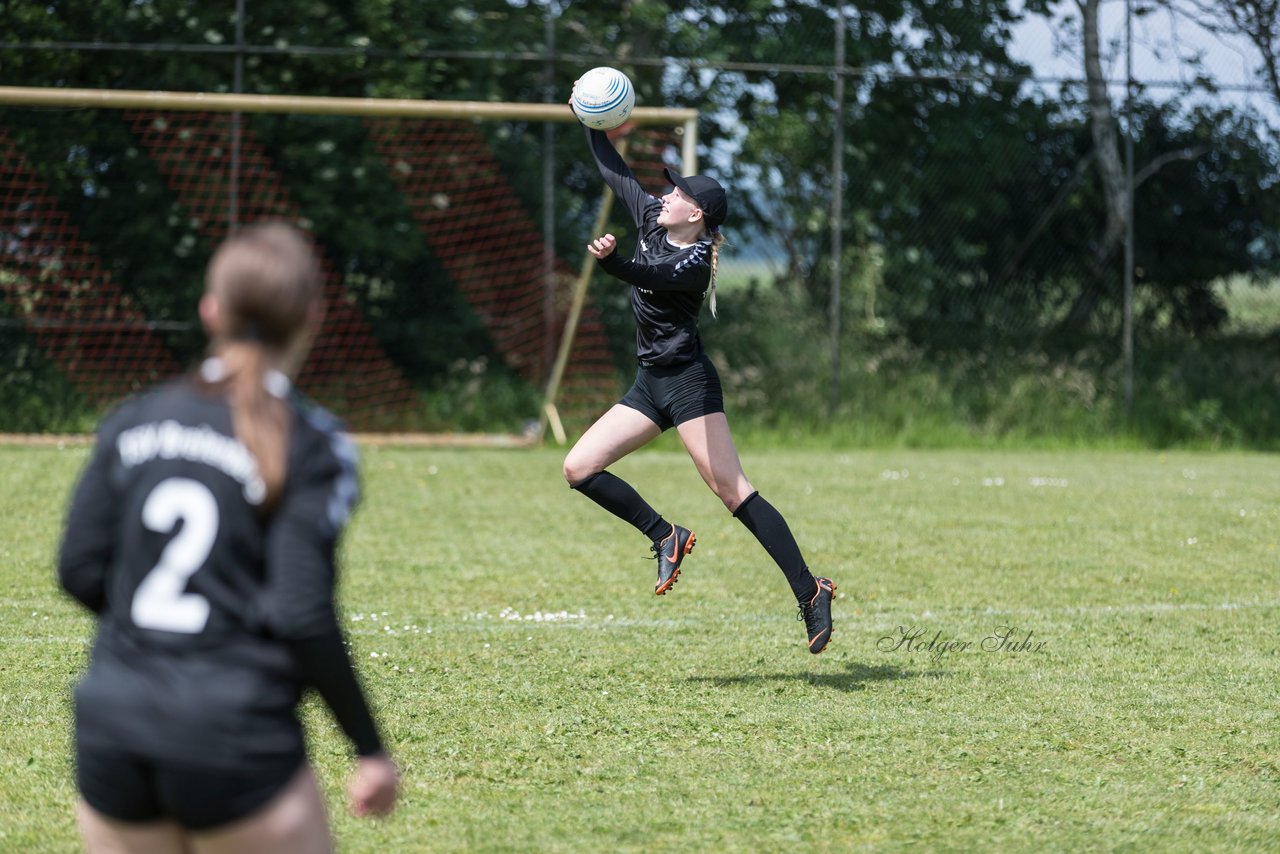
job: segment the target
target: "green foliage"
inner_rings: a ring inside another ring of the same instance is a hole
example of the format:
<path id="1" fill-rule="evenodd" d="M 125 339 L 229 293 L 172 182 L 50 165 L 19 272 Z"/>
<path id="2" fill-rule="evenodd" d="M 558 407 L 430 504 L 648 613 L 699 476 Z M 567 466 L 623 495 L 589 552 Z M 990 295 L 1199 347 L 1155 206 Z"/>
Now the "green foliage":
<path id="1" fill-rule="evenodd" d="M 1208 336 L 1192 339 L 1179 336 L 1143 341 L 1139 365 L 1146 364 L 1135 384 L 1135 430 L 1155 445 L 1166 446 L 1191 442 L 1210 447 L 1248 446 L 1274 450 L 1280 447 L 1280 404 L 1274 391 L 1280 385 L 1280 332 L 1274 330 L 1264 334 L 1229 336 Z"/>
<path id="2" fill-rule="evenodd" d="M 199 238 L 199 225 L 166 187 L 164 180 L 131 133 L 120 111 L 36 111 L 11 108 L 0 111 L 0 121 L 20 148 L 32 171 L 66 212 L 79 237 L 114 284 L 139 303 L 148 318 L 161 324 L 181 361 L 189 361 L 203 348 L 203 337 L 196 322 L 196 304 L 203 287 L 203 269 L 210 250 Z"/>
<path id="3" fill-rule="evenodd" d="M 1227 319 L 1227 312 L 1212 291 L 1216 279 L 1243 272 L 1259 278 L 1280 271 L 1280 193 L 1274 177 L 1280 173 L 1280 149 L 1258 144 L 1265 131 L 1257 116 L 1220 109 L 1197 108 L 1184 118 L 1166 108 L 1148 106 L 1138 114 L 1142 125 L 1139 163 L 1150 160 L 1163 151 L 1196 151 L 1195 157 L 1173 161 L 1136 191 L 1135 202 L 1145 214 L 1137 233 L 1135 256 L 1138 284 L 1159 292 L 1176 326 L 1197 331 L 1219 328 Z"/>
<path id="4" fill-rule="evenodd" d="M 99 415 L 47 360 L 41 349 L 16 327 L 8 325 L 12 320 L 0 311 L 0 320 L 6 324 L 0 327 L 0 432 L 23 433 L 83 433 L 96 430 L 96 420 Z"/>
<path id="5" fill-rule="evenodd" d="M 697 529 L 700 540 L 673 595 L 654 598 L 645 542 L 621 522 L 563 486 L 559 453 L 367 449 L 363 453 L 365 498 L 345 539 L 340 611 L 355 663 L 405 780 L 401 808 L 385 821 L 356 820 L 344 810 L 351 751 L 327 710 L 310 698 L 303 711 L 315 764 L 343 852 L 810 850 L 1267 850 L 1278 836 L 1275 623 L 1276 457 L 1256 454 L 774 451 L 743 455 L 750 478 L 786 515 L 809 561 L 839 584 L 832 644 L 821 657 L 807 654 L 786 585 L 765 552 L 707 490 L 682 452 L 639 453 L 616 469 L 666 512 Z M 18 851 L 76 850 L 69 694 L 84 666 L 93 622 L 57 591 L 51 572 L 68 490 L 89 451 L 7 447 L 0 454 L 9 487 L 0 497 L 0 513 L 9 523 L 5 596 L 0 613 L 0 849 Z M 982 650 L 1001 625 L 1032 633 L 1032 649 Z M 902 628 L 925 630 L 914 649 L 893 648 Z M 969 648 L 918 648 L 940 634 Z M 556 572 L 529 556 L 556 554 Z"/>
<path id="6" fill-rule="evenodd" d="M 499 432 L 517 434 L 525 431 L 533 414 L 538 412 L 541 401 L 540 393 L 499 364 L 495 365 L 486 357 L 472 359 L 456 359 L 450 364 L 444 380 L 427 393 L 425 410 L 433 420 L 418 426 L 426 431 Z"/>
<path id="7" fill-rule="evenodd" d="M 731 376 L 758 364 L 769 378 L 738 383 L 734 394 L 787 406 L 747 412 L 748 424 L 906 442 L 981 441 L 990 436 L 1130 435 L 1159 443 L 1186 441 L 1269 442 L 1266 421 L 1215 395 L 1222 376 L 1212 367 L 1151 365 L 1131 424 L 1119 416 L 1114 341 L 1120 325 L 1119 265 L 1092 264 L 1104 206 L 1079 93 L 1065 86 L 1057 103 L 1036 94 L 1007 49 L 1012 29 L 1024 14 L 1049 14 L 1052 4 L 1034 3 L 1021 12 L 1002 0 L 943 3 L 885 0 L 847 8 L 842 278 L 848 298 L 865 301 L 862 324 L 843 347 L 849 359 L 838 418 L 824 411 L 830 391 L 824 340 L 832 263 L 830 211 L 834 94 L 829 76 L 777 71 L 777 64 L 831 65 L 836 57 L 832 4 L 810 0 L 694 0 L 676 7 L 654 0 L 546 4 L 495 0 L 422 4 L 413 0 L 261 0 L 247 5 L 246 43 L 273 49 L 312 46 L 356 52 L 272 55 L 254 50 L 244 60 L 245 91 L 380 97 L 563 102 L 576 75 L 593 63 L 617 64 L 633 76 L 642 105 L 693 105 L 702 111 L 700 160 L 731 187 L 730 238 L 742 244 L 755 234 L 779 249 L 777 280 L 761 280 L 749 299 L 769 303 L 771 311 L 734 313 L 706 328 Z M 1165 162 L 1137 188 L 1138 326 L 1160 341 L 1190 334 L 1215 364 L 1239 364 L 1249 343 L 1201 338 L 1231 322 L 1214 287 L 1225 276 L 1265 279 L 1280 270 L 1280 155 L 1261 118 L 1246 111 L 1158 101 L 1148 92 L 1135 103 L 1136 167 Z M 493 346 L 429 249 L 358 120 L 257 115 L 246 120 L 278 165 L 302 216 L 311 222 L 380 343 L 426 398 L 472 422 L 486 412 L 506 423 L 505 405 L 446 404 L 441 397 L 459 386 L 455 364 L 484 362 L 500 388 L 509 388 Z M 0 119 L 116 282 L 157 321 L 180 358 L 191 359 L 202 346 L 192 310 L 208 245 L 119 119 L 103 111 L 5 110 Z M 233 8 L 173 0 L 118 5 L 76 2 L 14 6 L 0 21 L 0 37 L 17 44 L 59 39 L 227 46 L 235 40 Z M 221 91 L 232 88 L 233 56 L 191 52 L 14 50 L 5 56 L 6 82 L 14 84 Z M 562 258 L 577 259 L 599 201 L 600 181 L 576 127 L 556 126 L 551 134 L 556 248 Z M 543 226 L 543 127 L 510 123 L 483 127 L 530 219 Z M 631 374 L 633 331 L 623 288 L 594 284 L 621 378 Z M 1098 294 L 1090 325 L 1064 331 L 1056 328 L 1086 290 Z M 1097 391 L 1091 403 L 1073 397 L 1079 371 Z M 496 400 L 532 399 L 536 390 L 512 388 Z M 1148 350 L 1175 359 L 1183 350 L 1175 344 Z M 551 14 L 555 55 L 545 41 Z"/>
<path id="8" fill-rule="evenodd" d="M 704 337 L 720 369 L 731 424 L 749 443 L 847 447 L 892 445 L 912 447 L 997 446 L 1055 446 L 1240 447 L 1275 449 L 1280 431 L 1280 402 L 1272 391 L 1280 381 L 1280 351 L 1275 333 L 1193 336 L 1175 328 L 1145 334 L 1138 340 L 1133 417 L 1125 417 L 1123 383 L 1113 338 L 1072 339 L 1069 346 L 1000 339 L 972 342 L 966 347 L 924 347 L 872 324 L 852 324 L 843 339 L 838 408 L 830 412 L 832 367 L 825 326 L 805 307 L 803 297 L 750 286 L 727 294 L 720 300 L 720 323 L 704 324 Z"/>

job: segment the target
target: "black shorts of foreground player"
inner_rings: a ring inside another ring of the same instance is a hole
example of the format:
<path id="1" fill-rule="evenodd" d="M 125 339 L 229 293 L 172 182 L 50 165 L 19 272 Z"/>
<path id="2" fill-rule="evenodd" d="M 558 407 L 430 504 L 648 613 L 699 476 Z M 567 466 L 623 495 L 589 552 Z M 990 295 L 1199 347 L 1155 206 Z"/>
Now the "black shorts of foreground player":
<path id="1" fill-rule="evenodd" d="M 588 249 L 607 273 L 631 286 L 631 302 L 637 326 L 637 377 L 627 394 L 585 432 L 564 460 L 564 475 L 569 485 L 649 537 L 658 565 L 655 593 L 662 596 L 677 582 L 684 560 L 697 542 L 693 531 L 664 519 L 630 485 L 605 469 L 673 426 L 705 482 L 731 513 L 753 534 L 783 572 L 798 603 L 811 653 L 820 653 L 831 638 L 831 601 L 836 587 L 829 578 L 813 576 L 784 517 L 747 481 L 725 415 L 718 373 L 704 352 L 697 325 L 702 304 L 710 290 L 713 314 L 720 231 L 727 212 L 725 191 L 713 178 L 665 172 L 674 188 L 660 200 L 644 191 L 605 133 L 588 129 L 589 144 L 604 179 L 630 213 L 639 231 L 636 252 L 630 260 L 619 256 L 616 238 L 609 233 L 593 240 Z"/>
<path id="2" fill-rule="evenodd" d="M 103 421 L 91 459 L 74 492 L 59 557 L 59 578 L 64 588 L 99 618 L 89 670 L 75 689 L 75 747 L 81 833 L 89 852 L 324 852 L 332 849 L 324 801 L 308 762 L 296 709 L 304 689 L 317 689 L 352 743 L 358 758 L 347 792 L 357 815 L 384 814 L 393 807 L 399 785 L 344 646 L 333 603 L 336 545 L 358 496 L 355 450 L 332 416 L 295 394 L 290 382 L 323 318 L 320 271 L 306 238 L 283 224 L 251 228 L 223 244 L 210 262 L 199 313 L 211 340 L 210 355 L 194 374 L 128 400 Z"/>

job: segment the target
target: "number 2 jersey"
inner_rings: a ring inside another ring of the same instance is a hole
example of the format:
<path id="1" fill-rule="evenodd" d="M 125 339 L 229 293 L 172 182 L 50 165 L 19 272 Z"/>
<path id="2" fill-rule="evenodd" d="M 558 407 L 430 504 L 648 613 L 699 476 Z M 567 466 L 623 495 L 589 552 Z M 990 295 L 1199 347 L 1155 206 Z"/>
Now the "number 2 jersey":
<path id="1" fill-rule="evenodd" d="M 631 302 L 637 325 L 636 337 L 637 357 L 642 365 L 674 365 L 693 361 L 702 355 L 703 347 L 698 328 L 698 320 L 703 300 L 710 283 L 712 242 L 707 238 L 688 246 L 679 246 L 669 240 L 666 228 L 656 223 L 662 203 L 644 190 L 603 131 L 587 129 L 590 146 L 598 167 L 606 182 L 629 212 L 639 231 L 634 258 L 625 259 L 618 251 L 598 262 L 612 276 L 632 285 Z"/>
<path id="2" fill-rule="evenodd" d="M 100 617 L 90 665 L 75 693 L 77 739 L 151 758 L 212 767 L 238 768 L 254 759 L 304 754 L 295 708 L 305 687 L 316 687 L 362 756 L 381 750 L 378 734 L 344 647 L 333 604 L 336 543 L 358 498 L 355 450 L 332 416 L 295 395 L 283 375 L 271 374 L 292 415 L 285 485 L 270 515 L 261 513 L 264 489 L 254 458 L 234 434 L 230 406 L 218 387 L 189 379 L 170 383 L 126 402 L 103 422 L 92 457 L 74 492 L 59 560 L 59 578 L 65 589 Z M 213 380 L 221 364 L 212 358 L 201 368 Z"/>

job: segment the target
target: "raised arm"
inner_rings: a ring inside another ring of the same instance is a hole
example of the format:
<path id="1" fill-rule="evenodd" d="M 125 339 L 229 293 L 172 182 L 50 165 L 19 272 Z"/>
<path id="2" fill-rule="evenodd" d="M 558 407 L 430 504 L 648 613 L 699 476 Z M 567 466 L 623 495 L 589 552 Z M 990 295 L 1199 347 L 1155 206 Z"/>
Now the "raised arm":
<path id="1" fill-rule="evenodd" d="M 644 190 L 605 132 L 586 128 L 589 145 L 602 177 L 628 211 L 637 227 L 651 217 L 656 217 L 662 203 Z"/>

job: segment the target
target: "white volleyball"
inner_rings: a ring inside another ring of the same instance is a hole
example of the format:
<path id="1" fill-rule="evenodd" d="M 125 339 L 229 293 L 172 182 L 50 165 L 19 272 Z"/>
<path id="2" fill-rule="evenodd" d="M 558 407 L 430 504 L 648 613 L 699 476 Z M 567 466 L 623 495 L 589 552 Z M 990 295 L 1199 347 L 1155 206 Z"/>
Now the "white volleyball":
<path id="1" fill-rule="evenodd" d="M 624 73 L 612 67 L 603 66 L 593 68 L 582 75 L 574 86 L 571 104 L 574 112 L 582 124 L 595 129 L 604 130 L 616 128 L 628 119 L 635 105 L 635 92 L 632 83 Z"/>

